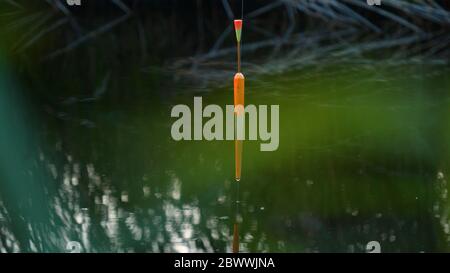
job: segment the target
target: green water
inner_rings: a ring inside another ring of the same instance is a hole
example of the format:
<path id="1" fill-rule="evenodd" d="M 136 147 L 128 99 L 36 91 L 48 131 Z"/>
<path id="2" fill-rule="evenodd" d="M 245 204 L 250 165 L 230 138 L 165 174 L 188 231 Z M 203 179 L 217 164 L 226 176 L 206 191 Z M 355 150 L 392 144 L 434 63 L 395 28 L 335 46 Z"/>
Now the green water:
<path id="1" fill-rule="evenodd" d="M 99 100 L 60 104 L 54 109 L 35 99 L 30 101 L 17 94 L 36 85 L 19 84 L 18 80 L 4 72 L 0 82 L 2 92 L 0 118 L 4 130 L 1 136 L 0 179 L 0 251 L 25 251 L 66 252 L 67 241 L 79 241 L 86 252 L 231 252 L 233 225 L 238 220 L 241 252 L 364 252 L 368 241 L 379 241 L 383 252 L 443 252 L 449 250 L 448 188 L 450 135 L 450 70 L 442 66 L 416 65 L 361 64 L 323 65 L 275 75 L 247 75 L 246 103 L 272 105 L 280 105 L 280 146 L 275 152 L 259 152 L 259 141 L 245 142 L 242 178 L 238 196 L 234 176 L 234 143 L 229 141 L 173 141 L 169 130 L 175 119 L 170 118 L 171 107 L 178 104 L 193 105 L 193 96 L 203 96 L 203 102 L 224 105 L 232 103 L 231 79 L 221 87 L 196 88 L 171 81 L 162 86 L 130 84 L 128 88 L 137 98 L 122 101 L 108 97 L 108 90 Z M 40 89 L 55 85 L 41 81 Z M 123 79 L 125 85 L 134 79 Z"/>

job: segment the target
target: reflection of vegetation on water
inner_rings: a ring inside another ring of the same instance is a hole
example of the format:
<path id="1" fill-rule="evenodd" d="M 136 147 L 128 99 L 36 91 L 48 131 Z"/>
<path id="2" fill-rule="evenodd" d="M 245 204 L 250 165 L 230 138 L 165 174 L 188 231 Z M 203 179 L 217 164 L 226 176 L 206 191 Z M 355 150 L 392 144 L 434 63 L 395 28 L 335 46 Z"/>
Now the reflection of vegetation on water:
<path id="1" fill-rule="evenodd" d="M 440 66 L 330 66 L 325 69 L 306 69 L 274 77 L 249 79 L 247 101 L 257 104 L 280 104 L 280 149 L 274 153 L 261 153 L 257 142 L 246 142 L 240 208 L 242 220 L 239 227 L 242 251 L 364 251 L 366 242 L 380 240 L 383 251 L 448 251 L 448 207 L 446 178 L 448 174 L 448 70 Z M 66 242 L 71 240 L 80 241 L 86 251 L 231 251 L 234 219 L 233 142 L 174 142 L 170 137 L 170 107 L 180 103 L 192 104 L 192 93 L 180 94 L 168 97 L 153 95 L 142 96 L 142 100 L 126 101 L 119 106 L 101 99 L 94 103 L 63 104 L 55 115 L 31 116 L 32 109 L 24 110 L 23 100 L 6 95 L 21 91 L 12 81 L 6 87 L 4 75 L 2 81 L 2 106 L 1 118 L 3 126 L 10 128 L 2 140 L 2 158 L 2 168 L 1 201 L 1 251 L 64 251 Z M 204 94 L 205 103 L 228 104 L 230 99 L 229 89 L 218 89 Z M 24 116 L 11 119 L 21 109 Z M 35 130 L 19 125 L 33 124 Z"/>

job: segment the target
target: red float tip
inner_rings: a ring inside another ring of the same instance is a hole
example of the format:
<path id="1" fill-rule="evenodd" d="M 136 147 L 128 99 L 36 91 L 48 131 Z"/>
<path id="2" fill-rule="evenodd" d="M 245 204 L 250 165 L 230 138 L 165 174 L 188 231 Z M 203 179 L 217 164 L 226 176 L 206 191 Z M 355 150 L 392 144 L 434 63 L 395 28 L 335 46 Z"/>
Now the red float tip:
<path id="1" fill-rule="evenodd" d="M 243 20 L 239 19 L 240 20 L 234 20 L 234 24 L 235 28 L 236 31 L 241 30 L 242 30 L 242 28 Z"/>

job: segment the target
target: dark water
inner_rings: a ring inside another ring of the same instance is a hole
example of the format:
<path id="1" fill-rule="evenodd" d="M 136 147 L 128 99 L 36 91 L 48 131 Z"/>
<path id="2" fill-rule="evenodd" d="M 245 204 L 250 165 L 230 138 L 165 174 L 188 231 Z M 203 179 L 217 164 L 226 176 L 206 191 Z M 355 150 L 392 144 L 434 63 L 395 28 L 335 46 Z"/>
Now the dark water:
<path id="1" fill-rule="evenodd" d="M 202 96 L 204 103 L 232 104 L 231 79 L 229 87 L 199 89 L 168 83 L 166 92 L 154 92 L 154 87 L 143 87 L 144 95 L 132 101 L 112 103 L 106 99 L 87 100 L 75 99 L 63 101 L 60 108 L 44 107 L 38 102 L 24 100 L 18 91 L 24 88 L 7 71 L 4 64 L 0 76 L 0 123 L 3 127 L 0 140 L 0 252 L 24 251 L 67 252 L 66 246 L 69 241 L 78 241 L 85 252 L 230 252 L 232 248 L 233 224 L 239 223 L 240 251 L 248 252 L 364 252 L 368 241 L 380 241 L 382 251 L 441 252 L 449 250 L 449 209 L 447 177 L 449 173 L 450 110 L 450 71 L 445 66 L 415 65 L 329 65 L 281 74 L 247 77 L 246 103 L 280 105 L 280 146 L 276 152 L 259 152 L 259 141 L 245 142 L 244 147 L 243 173 L 238 196 L 234 176 L 234 143 L 229 141 L 192 141 L 176 142 L 171 138 L 170 129 L 175 119 L 170 118 L 171 107 L 181 103 L 193 106 L 193 96 Z"/>

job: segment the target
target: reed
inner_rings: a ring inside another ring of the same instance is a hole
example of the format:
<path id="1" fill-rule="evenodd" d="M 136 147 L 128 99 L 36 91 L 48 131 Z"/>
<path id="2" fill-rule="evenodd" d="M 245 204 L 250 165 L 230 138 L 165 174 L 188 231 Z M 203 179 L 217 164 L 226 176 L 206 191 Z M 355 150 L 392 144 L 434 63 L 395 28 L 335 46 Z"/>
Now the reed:
<path id="1" fill-rule="evenodd" d="M 148 1 L 138 0 L 134 1 L 116 0 L 87 3 L 81 8 L 69 8 L 61 1 L 52 0 L 40 1 L 8 0 L 0 6 L 0 30 L 5 37 L 10 37 L 7 47 L 11 52 L 31 56 L 31 61 L 52 61 L 59 58 L 63 62 L 74 50 L 80 58 L 91 59 L 89 49 L 98 45 L 98 41 L 110 42 L 110 47 L 101 49 L 99 53 L 107 59 L 126 51 L 130 66 L 139 63 L 141 71 L 161 70 L 182 80 L 206 85 L 223 82 L 234 70 L 230 57 L 236 53 L 231 30 L 234 13 L 240 12 L 240 2 L 231 0 L 211 1 Z M 449 46 L 450 8 L 448 2 L 429 0 L 382 0 L 382 7 L 373 7 L 360 0 L 282 0 L 270 1 L 247 0 L 244 14 L 247 21 L 247 30 L 242 52 L 246 53 L 242 63 L 250 73 L 281 72 L 327 61 L 350 62 L 356 59 L 365 61 L 420 62 L 449 64 Z"/>

